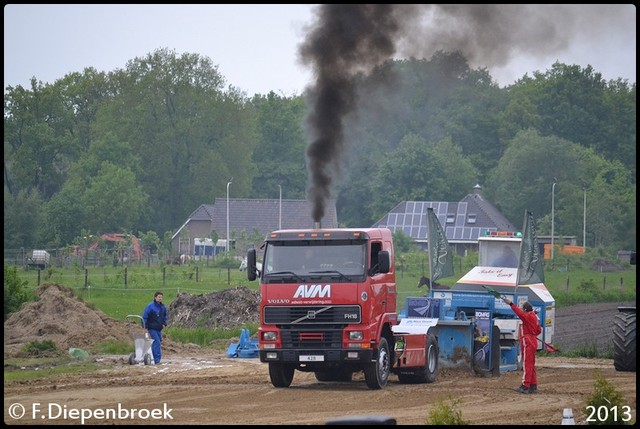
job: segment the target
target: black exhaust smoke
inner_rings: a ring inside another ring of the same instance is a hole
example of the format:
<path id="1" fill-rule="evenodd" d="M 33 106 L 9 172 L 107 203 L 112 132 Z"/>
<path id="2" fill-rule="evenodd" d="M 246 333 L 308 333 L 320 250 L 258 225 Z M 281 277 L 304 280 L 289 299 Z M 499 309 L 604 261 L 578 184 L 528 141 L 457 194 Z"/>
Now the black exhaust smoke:
<path id="1" fill-rule="evenodd" d="M 315 8 L 316 19 L 299 49 L 301 61 L 313 71 L 316 80 L 305 92 L 310 108 L 306 120 L 310 142 L 306 151 L 309 182 L 307 196 L 312 205 L 312 217 L 317 223 L 323 218 L 334 180 L 340 174 L 340 159 L 344 151 L 344 118 L 357 109 L 358 102 L 354 78 L 359 74 L 366 75 L 392 57 L 411 58 L 429 58 L 438 52 L 458 52 L 475 67 L 504 67 L 515 54 L 524 54 L 537 56 L 560 52 L 567 47 L 572 34 L 582 28 L 598 28 L 603 16 L 611 16 L 619 12 L 610 12 L 610 5 L 504 4 L 383 4 L 379 5 L 323 4 Z M 456 62 L 450 64 L 451 76 L 461 78 L 460 73 L 466 69 Z M 379 83 L 388 84 L 389 80 L 382 79 Z"/>
<path id="2" fill-rule="evenodd" d="M 314 221 L 318 222 L 324 217 L 326 204 L 330 197 L 333 178 L 340 173 L 340 160 L 344 147 L 343 118 L 356 106 L 356 96 L 353 77 L 359 72 L 367 72 L 391 56 L 394 52 L 393 38 L 398 29 L 394 12 L 395 5 L 371 5 L 325 4 L 317 8 L 318 22 L 300 48 L 301 59 L 315 71 L 316 79 L 314 86 L 308 90 L 307 97 L 311 104 L 310 112 L 306 119 L 311 140 L 307 150 L 307 161 L 310 183 L 308 197 L 312 204 L 312 216 Z"/>

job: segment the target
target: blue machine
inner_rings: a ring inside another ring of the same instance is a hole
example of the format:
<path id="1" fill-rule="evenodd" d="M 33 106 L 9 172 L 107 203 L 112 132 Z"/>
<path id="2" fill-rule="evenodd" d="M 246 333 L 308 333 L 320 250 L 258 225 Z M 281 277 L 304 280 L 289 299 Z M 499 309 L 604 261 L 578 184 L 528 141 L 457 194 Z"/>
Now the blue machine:
<path id="1" fill-rule="evenodd" d="M 227 357 L 234 358 L 238 357 L 243 358 L 257 358 L 259 355 L 259 343 L 257 339 L 251 339 L 249 329 L 243 328 L 241 331 L 240 341 L 237 343 L 231 343 L 226 352 Z"/>
<path id="2" fill-rule="evenodd" d="M 499 376 L 500 372 L 516 370 L 522 368 L 520 346 L 518 335 L 520 320 L 503 301 L 484 291 L 432 290 L 429 297 L 408 297 L 406 311 L 400 314 L 402 318 L 413 319 L 428 318 L 433 320 L 433 324 L 428 331 L 437 335 L 439 351 L 439 361 L 443 366 L 456 367 L 470 367 L 477 374 Z M 527 299 L 526 294 L 504 294 L 516 303 Z"/>

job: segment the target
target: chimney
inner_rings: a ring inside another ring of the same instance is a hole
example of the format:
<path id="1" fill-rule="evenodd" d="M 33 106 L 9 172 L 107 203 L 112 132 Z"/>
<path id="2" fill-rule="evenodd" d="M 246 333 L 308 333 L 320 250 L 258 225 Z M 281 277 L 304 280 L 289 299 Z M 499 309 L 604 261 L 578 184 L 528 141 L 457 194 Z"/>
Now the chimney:
<path id="1" fill-rule="evenodd" d="M 476 184 L 473 189 L 473 194 L 481 196 L 481 192 L 482 188 L 481 185 L 477 184 Z"/>
<path id="2" fill-rule="evenodd" d="M 321 229 L 321 222 L 317 221 L 319 222 L 314 222 L 314 226 L 313 224 L 314 229 Z"/>

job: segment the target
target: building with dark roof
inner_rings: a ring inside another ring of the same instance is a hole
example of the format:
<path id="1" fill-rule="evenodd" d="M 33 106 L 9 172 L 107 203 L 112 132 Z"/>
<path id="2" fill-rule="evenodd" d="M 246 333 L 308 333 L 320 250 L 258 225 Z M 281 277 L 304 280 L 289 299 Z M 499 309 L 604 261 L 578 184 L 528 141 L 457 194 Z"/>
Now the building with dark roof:
<path id="1" fill-rule="evenodd" d="M 393 232 L 402 231 L 406 236 L 410 237 L 418 243 L 422 249 L 426 249 L 428 244 L 426 209 L 432 207 L 445 232 L 449 245 L 461 255 L 468 251 L 476 251 L 478 247 L 478 238 L 487 231 L 516 231 L 517 229 L 503 216 L 501 212 L 481 195 L 481 185 L 476 185 L 472 193 L 466 196 L 459 202 L 411 201 L 403 201 L 372 226 L 377 227 L 387 227 Z"/>
<path id="2" fill-rule="evenodd" d="M 311 212 L 311 203 L 306 200 L 278 199 L 252 199 L 230 198 L 228 202 L 229 208 L 229 233 L 231 240 L 230 245 L 235 239 L 235 244 L 238 255 L 243 255 L 247 249 L 253 246 L 258 247 L 269 232 L 281 228 L 286 229 L 313 228 L 314 224 Z M 172 246 L 174 253 L 178 255 L 185 254 L 191 256 L 200 254 L 196 244 L 202 241 L 195 239 L 211 238 L 212 232 L 216 232 L 220 240 L 216 244 L 224 249 L 226 244 L 227 226 L 227 198 L 216 198 L 214 204 L 203 204 L 193 211 L 184 223 L 172 236 Z M 338 226 L 335 201 L 331 201 L 327 206 L 325 215 L 321 221 L 321 227 L 334 228 Z"/>

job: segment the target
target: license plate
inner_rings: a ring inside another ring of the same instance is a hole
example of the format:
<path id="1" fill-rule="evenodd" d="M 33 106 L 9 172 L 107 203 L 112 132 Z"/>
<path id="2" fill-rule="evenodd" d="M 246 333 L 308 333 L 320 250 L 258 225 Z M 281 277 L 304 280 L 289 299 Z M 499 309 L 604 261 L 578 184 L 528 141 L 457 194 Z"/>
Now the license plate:
<path id="1" fill-rule="evenodd" d="M 319 362 L 324 361 L 324 356 L 322 355 L 300 355 L 299 357 L 299 361 L 312 362 Z"/>

